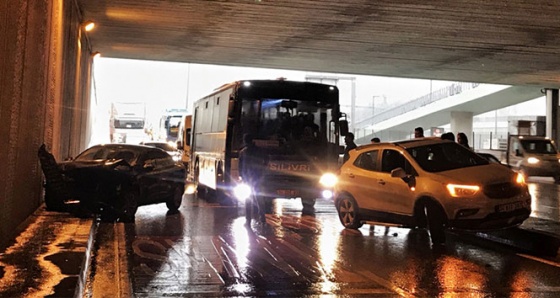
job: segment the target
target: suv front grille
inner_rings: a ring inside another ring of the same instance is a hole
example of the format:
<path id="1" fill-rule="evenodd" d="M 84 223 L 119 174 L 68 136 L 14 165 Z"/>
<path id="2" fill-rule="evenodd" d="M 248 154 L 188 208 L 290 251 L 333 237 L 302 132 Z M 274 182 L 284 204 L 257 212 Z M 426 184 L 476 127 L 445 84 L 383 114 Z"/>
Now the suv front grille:
<path id="1" fill-rule="evenodd" d="M 522 192 L 522 188 L 518 185 L 513 183 L 507 182 L 503 183 L 492 184 L 484 186 L 483 191 L 486 196 L 493 199 L 498 199 L 509 198 L 518 195 Z"/>

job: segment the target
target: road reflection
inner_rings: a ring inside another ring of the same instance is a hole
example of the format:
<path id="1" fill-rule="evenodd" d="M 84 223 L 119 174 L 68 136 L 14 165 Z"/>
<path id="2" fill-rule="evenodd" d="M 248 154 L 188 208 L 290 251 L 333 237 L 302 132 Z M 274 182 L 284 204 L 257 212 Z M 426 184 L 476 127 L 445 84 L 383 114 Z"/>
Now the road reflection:
<path id="1" fill-rule="evenodd" d="M 549 220 L 560 221 L 560 207 L 558 198 L 559 186 L 551 179 L 531 177 L 528 182 L 529 191 L 532 197 L 532 212 L 531 216 Z"/>
<path id="2" fill-rule="evenodd" d="M 216 296 L 279 296 L 356 295 L 441 297 L 448 296 L 522 296 L 544 289 L 560 289 L 557 267 L 543 266 L 530 259 L 521 256 L 516 251 L 497 244 L 472 242 L 466 235 L 450 234 L 447 247 L 433 249 L 430 243 L 428 231 L 421 229 L 410 230 L 366 225 L 357 231 L 344 229 L 340 223 L 332 202 L 319 201 L 314 215 L 302 215 L 300 202 L 296 200 L 276 200 L 271 214 L 267 214 L 266 223 L 246 222 L 242 207 L 224 207 L 200 201 L 185 203 L 179 214 L 167 215 L 155 206 L 141 208 L 134 228 L 126 238 L 131 245 L 134 293 L 141 296 L 163 291 L 168 295 L 180 296 L 212 293 Z M 538 214 L 548 209 L 540 204 L 557 204 L 551 195 L 558 191 L 555 184 L 530 184 L 532 195 L 539 198 L 539 206 L 532 209 Z M 550 217 L 558 216 L 557 212 L 548 212 Z"/>

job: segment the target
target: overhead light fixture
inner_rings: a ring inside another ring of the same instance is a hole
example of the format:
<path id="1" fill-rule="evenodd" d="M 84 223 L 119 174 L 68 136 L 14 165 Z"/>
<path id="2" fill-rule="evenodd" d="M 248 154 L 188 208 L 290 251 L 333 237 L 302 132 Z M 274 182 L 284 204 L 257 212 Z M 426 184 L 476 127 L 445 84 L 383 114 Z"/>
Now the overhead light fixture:
<path id="1" fill-rule="evenodd" d="M 83 23 L 82 22 L 82 26 L 86 32 L 92 31 L 95 26 L 95 23 L 92 21 L 87 21 Z"/>
<path id="2" fill-rule="evenodd" d="M 97 51 L 93 53 L 91 54 L 93 55 L 91 55 L 93 59 L 100 57 L 101 55 L 101 53 Z"/>

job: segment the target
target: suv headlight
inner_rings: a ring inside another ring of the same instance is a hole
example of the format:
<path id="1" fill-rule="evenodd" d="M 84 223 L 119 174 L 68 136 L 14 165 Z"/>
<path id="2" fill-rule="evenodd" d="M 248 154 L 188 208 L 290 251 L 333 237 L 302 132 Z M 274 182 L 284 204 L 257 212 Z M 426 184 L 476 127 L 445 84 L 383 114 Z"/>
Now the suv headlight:
<path id="1" fill-rule="evenodd" d="M 516 173 L 516 177 L 515 179 L 516 183 L 521 184 L 525 184 L 525 177 L 520 173 Z"/>
<path id="2" fill-rule="evenodd" d="M 447 184 L 447 189 L 452 197 L 461 197 L 472 196 L 476 194 L 480 189 L 480 187 L 476 185 L 465 185 L 451 184 Z"/>
<path id="3" fill-rule="evenodd" d="M 337 184 L 338 180 L 338 178 L 335 174 L 331 173 L 326 173 L 321 176 L 319 183 L 323 186 L 328 188 L 332 188 L 333 187 Z"/>

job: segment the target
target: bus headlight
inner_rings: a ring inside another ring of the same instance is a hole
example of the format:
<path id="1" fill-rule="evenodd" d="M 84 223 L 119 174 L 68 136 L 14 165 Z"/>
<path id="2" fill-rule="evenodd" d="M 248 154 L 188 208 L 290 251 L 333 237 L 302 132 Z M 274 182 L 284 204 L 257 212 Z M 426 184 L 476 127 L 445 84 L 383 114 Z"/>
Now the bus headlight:
<path id="1" fill-rule="evenodd" d="M 323 186 L 328 188 L 332 188 L 333 187 L 337 184 L 338 180 L 338 178 L 335 174 L 331 173 L 326 173 L 321 176 L 319 183 Z"/>
<path id="2" fill-rule="evenodd" d="M 251 196 L 252 192 L 251 187 L 248 185 L 244 183 L 239 183 L 241 184 L 236 185 L 233 191 L 235 197 L 240 201 L 244 201 L 248 199 Z"/>

